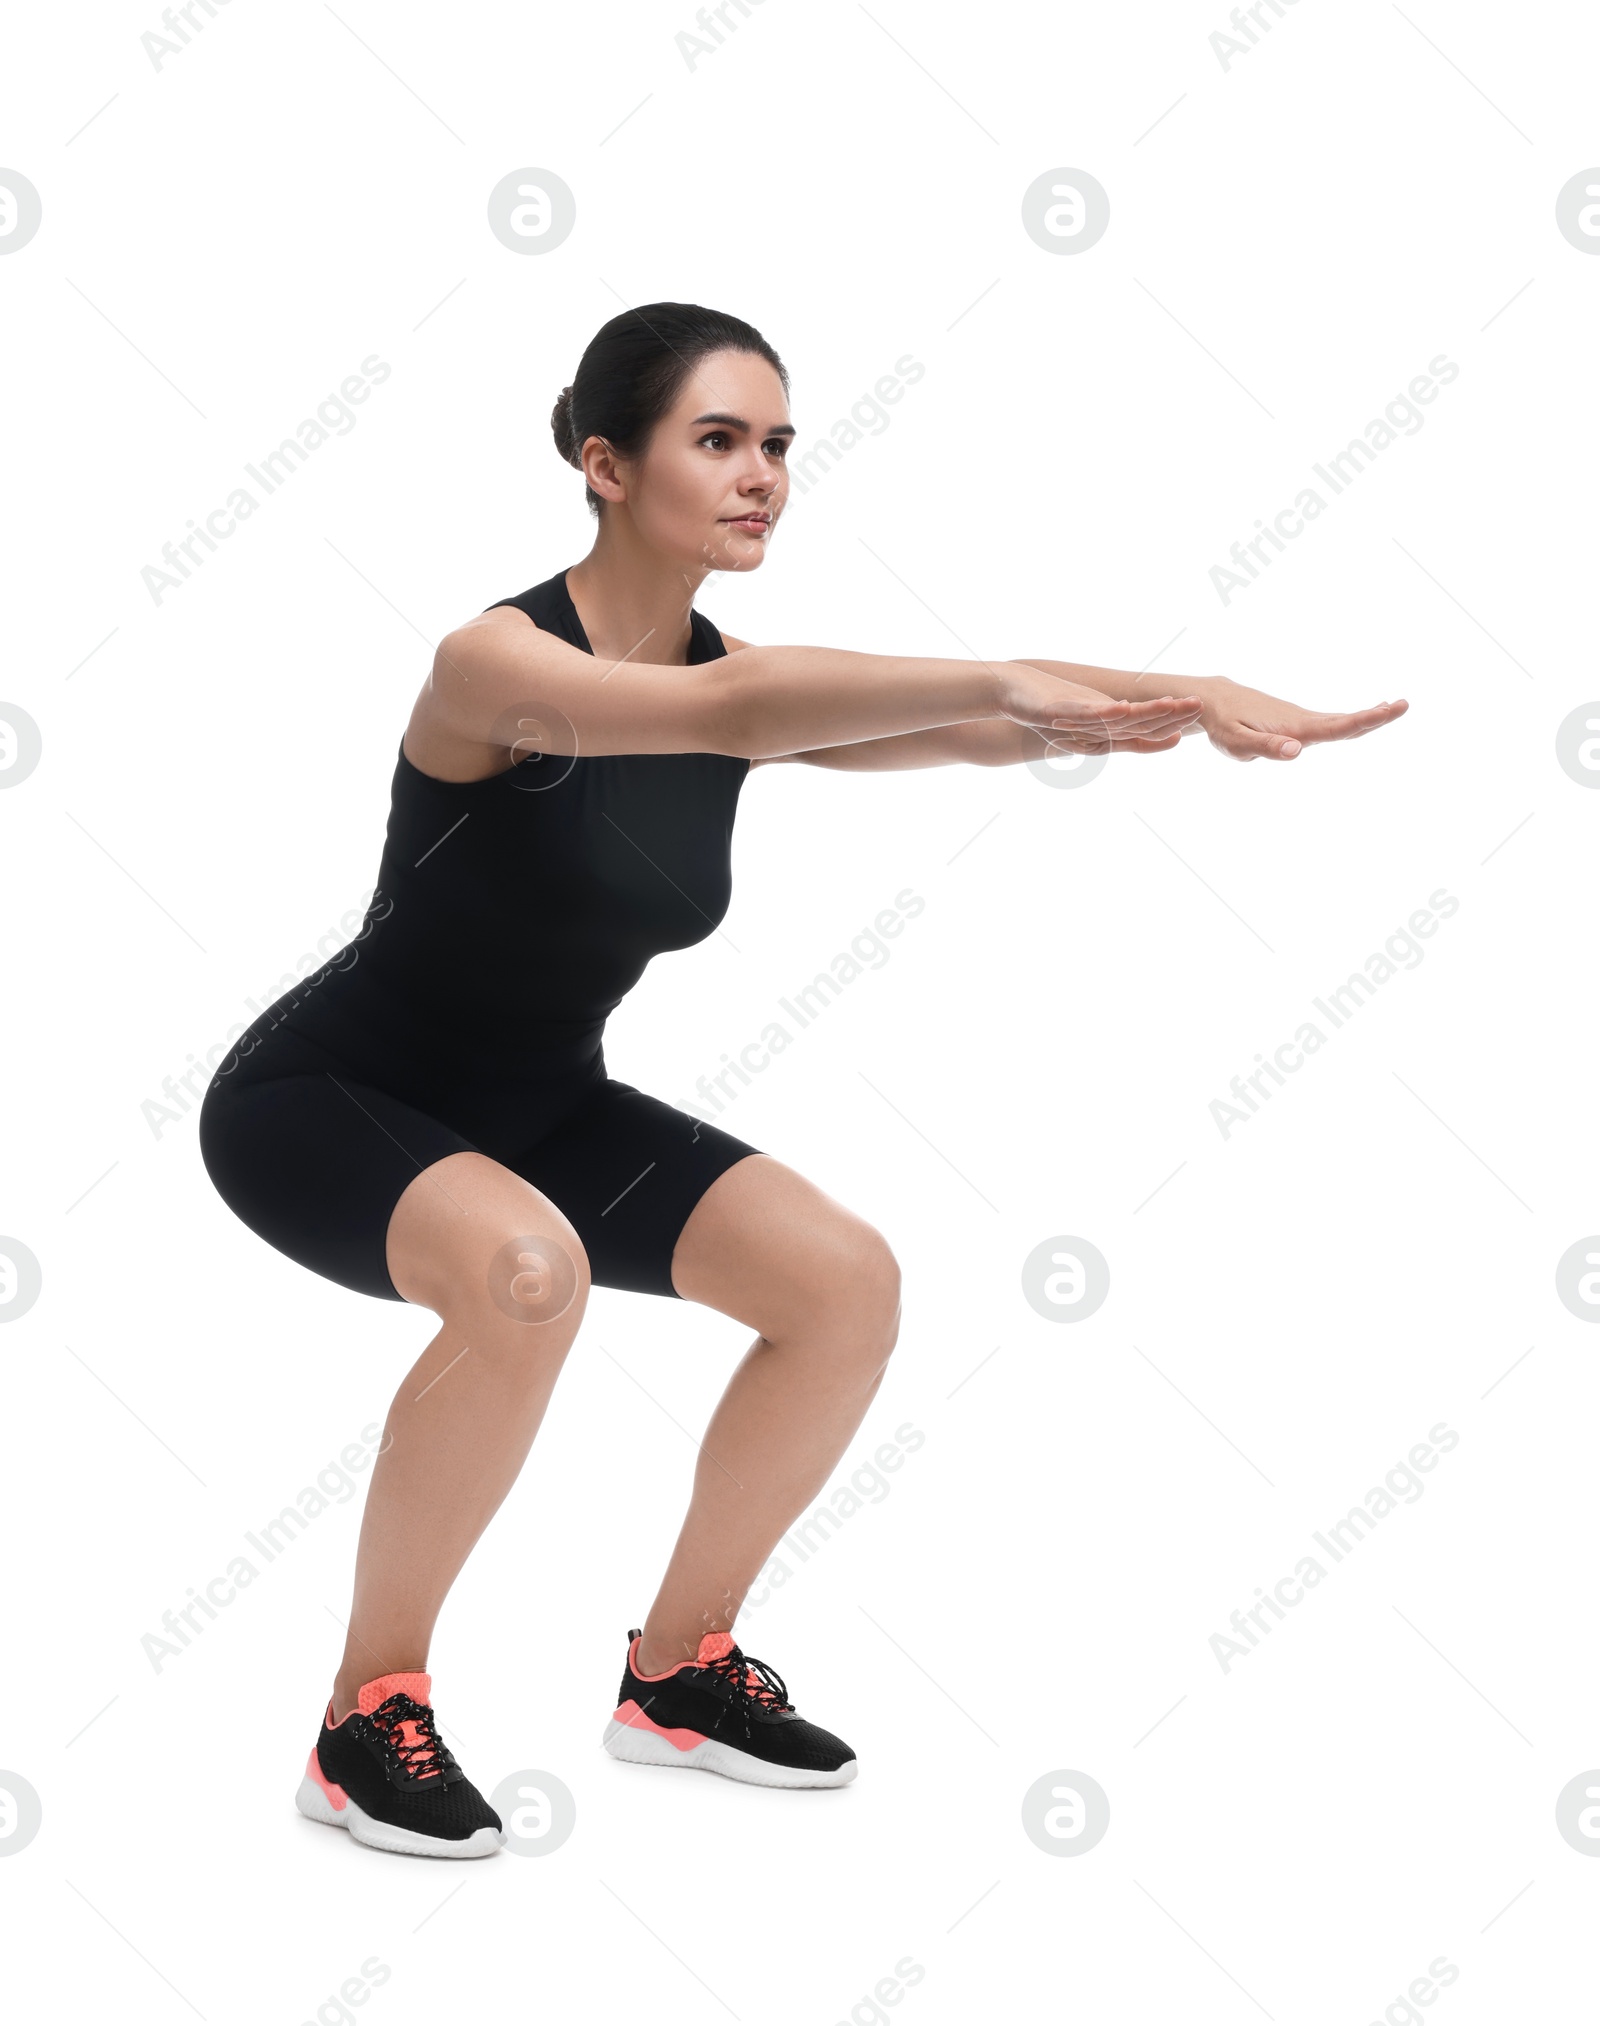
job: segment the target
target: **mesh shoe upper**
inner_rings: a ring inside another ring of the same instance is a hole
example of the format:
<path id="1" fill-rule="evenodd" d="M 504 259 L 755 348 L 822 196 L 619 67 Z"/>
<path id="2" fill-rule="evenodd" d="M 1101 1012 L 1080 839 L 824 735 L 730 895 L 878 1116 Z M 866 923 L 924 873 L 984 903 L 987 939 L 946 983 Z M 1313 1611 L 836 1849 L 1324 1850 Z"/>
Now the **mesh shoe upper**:
<path id="1" fill-rule="evenodd" d="M 745 1654 L 728 1632 L 703 1635 L 694 1662 L 684 1662 L 660 1676 L 639 1675 L 634 1665 L 640 1631 L 632 1631 L 618 1699 L 619 1712 L 631 1703 L 649 1723 L 663 1731 L 693 1733 L 712 1738 L 773 1764 L 809 1770 L 832 1771 L 855 1756 L 850 1747 L 833 1734 L 801 1717 L 788 1699 L 785 1683 L 772 1667 Z"/>
<path id="2" fill-rule="evenodd" d="M 481 1827 L 502 1828 L 500 1819 L 469 1780 L 438 1733 L 428 1696 L 431 1689 L 428 1675 L 414 1672 L 381 1677 L 361 1687 L 357 1709 L 335 1726 L 331 1701 L 316 1746 L 316 1759 L 327 1781 L 345 1792 L 370 1818 L 444 1840 L 465 1840 Z"/>

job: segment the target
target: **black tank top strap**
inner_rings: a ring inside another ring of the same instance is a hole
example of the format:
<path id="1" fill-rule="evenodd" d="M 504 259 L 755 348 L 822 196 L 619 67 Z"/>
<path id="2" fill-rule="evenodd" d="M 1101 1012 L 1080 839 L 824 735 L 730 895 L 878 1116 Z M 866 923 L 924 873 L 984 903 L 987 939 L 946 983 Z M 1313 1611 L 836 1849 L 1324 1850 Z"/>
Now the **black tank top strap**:
<path id="1" fill-rule="evenodd" d="M 485 611 L 507 606 L 520 610 L 538 626 L 588 653 L 594 653 L 571 595 L 564 570 L 517 595 L 499 600 Z M 691 635 L 686 664 L 697 665 L 724 656 L 727 650 L 717 627 L 698 610 L 690 608 Z"/>

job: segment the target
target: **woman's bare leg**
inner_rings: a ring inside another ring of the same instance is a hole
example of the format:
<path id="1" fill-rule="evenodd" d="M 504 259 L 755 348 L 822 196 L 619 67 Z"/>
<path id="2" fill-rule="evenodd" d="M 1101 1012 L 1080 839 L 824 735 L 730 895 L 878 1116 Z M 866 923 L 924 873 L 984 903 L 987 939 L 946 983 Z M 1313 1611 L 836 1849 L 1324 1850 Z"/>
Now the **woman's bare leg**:
<path id="1" fill-rule="evenodd" d="M 397 1391 L 388 1416 L 362 1519 L 346 1648 L 332 1689 L 336 1722 L 354 1708 L 359 1685 L 387 1672 L 425 1669 L 435 1619 L 452 1582 L 521 1470 L 584 1312 L 590 1283 L 585 1250 L 566 1218 L 540 1191 L 485 1155 L 460 1152 L 431 1165 L 410 1183 L 391 1216 L 387 1244 L 389 1273 L 406 1300 L 434 1309 L 443 1325 Z"/>
<path id="2" fill-rule="evenodd" d="M 756 1154 L 727 1169 L 702 1197 L 680 1237 L 672 1264 L 677 1292 L 752 1325 L 760 1332 L 734 1373 L 708 1425 L 695 1473 L 692 1499 L 659 1592 L 644 1621 L 637 1665 L 652 1673 L 694 1656 L 704 1632 L 730 1630 L 747 1591 L 789 1526 L 819 1494 L 880 1385 L 898 1333 L 900 1277 L 892 1252 L 877 1230 L 779 1161 Z"/>

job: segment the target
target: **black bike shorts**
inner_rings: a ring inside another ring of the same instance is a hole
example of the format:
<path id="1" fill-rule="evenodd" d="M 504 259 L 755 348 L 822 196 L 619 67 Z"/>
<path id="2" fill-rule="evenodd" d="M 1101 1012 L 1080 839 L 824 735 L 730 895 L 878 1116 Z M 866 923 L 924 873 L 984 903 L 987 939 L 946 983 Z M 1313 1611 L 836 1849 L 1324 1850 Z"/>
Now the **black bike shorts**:
<path id="1" fill-rule="evenodd" d="M 279 1027 L 257 1068 L 248 1056 L 226 1060 L 206 1090 L 197 1126 L 201 1156 L 211 1180 L 229 1207 L 251 1230 L 287 1256 L 349 1289 L 390 1300 L 404 1300 L 388 1273 L 386 1243 L 390 1217 L 407 1184 L 432 1163 L 459 1151 L 483 1151 L 544 1192 L 568 1218 L 584 1244 L 594 1284 L 678 1298 L 671 1276 L 671 1257 L 684 1226 L 704 1191 L 728 1168 L 760 1148 L 607 1075 L 593 1083 L 560 1122 L 524 1147 L 484 1147 L 438 1117 L 369 1082 L 321 1045 Z"/>

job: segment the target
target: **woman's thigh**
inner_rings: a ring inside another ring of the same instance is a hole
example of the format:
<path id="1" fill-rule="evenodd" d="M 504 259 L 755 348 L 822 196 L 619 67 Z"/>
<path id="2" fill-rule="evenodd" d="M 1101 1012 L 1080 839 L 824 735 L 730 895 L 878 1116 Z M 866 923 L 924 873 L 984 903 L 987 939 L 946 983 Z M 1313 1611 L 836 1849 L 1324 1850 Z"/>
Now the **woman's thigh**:
<path id="1" fill-rule="evenodd" d="M 885 1238 L 872 1224 L 777 1158 L 761 1152 L 730 1167 L 704 1192 L 684 1226 L 672 1258 L 672 1276 L 678 1294 L 727 1314 L 779 1342 L 823 1328 L 840 1336 L 878 1341 L 898 1323 L 900 1287 L 899 1267 Z"/>
<path id="2" fill-rule="evenodd" d="M 706 1193 L 736 1166 L 749 1166 L 758 1152 L 749 1142 L 616 1079 L 606 1078 L 562 1124 L 521 1153 L 507 1157 L 507 1164 L 559 1207 L 582 1239 L 595 1285 L 672 1297 L 680 1295 L 672 1267 L 684 1228 Z"/>
<path id="3" fill-rule="evenodd" d="M 387 1270 L 386 1241 L 391 1213 L 410 1184 L 441 1160 L 471 1149 L 471 1142 L 442 1122 L 359 1080 L 342 1065 L 264 1077 L 239 1069 L 216 1077 L 206 1091 L 198 1123 L 200 1150 L 210 1178 L 228 1206 L 256 1234 L 288 1257 L 347 1288 L 388 1300 L 408 1299 Z M 280 1047 L 278 1058 L 299 1061 Z"/>

